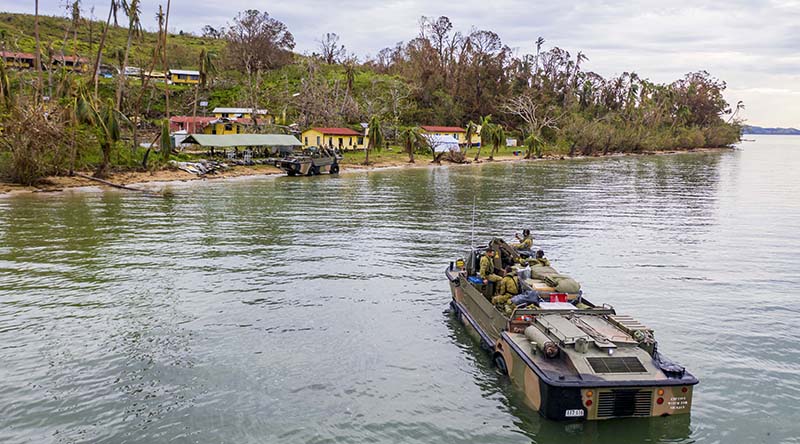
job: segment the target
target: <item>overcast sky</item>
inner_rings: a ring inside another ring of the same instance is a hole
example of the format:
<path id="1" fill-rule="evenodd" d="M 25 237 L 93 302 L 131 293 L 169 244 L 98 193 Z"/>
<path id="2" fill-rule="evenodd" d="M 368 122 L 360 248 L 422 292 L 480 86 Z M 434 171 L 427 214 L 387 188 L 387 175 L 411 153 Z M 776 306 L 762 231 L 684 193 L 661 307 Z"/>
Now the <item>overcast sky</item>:
<path id="1" fill-rule="evenodd" d="M 752 125 L 800 127 L 800 0 L 695 0 L 649 1 L 578 0 L 571 2 L 504 0 L 462 0 L 457 2 L 416 0 L 373 1 L 369 0 L 297 0 L 272 3 L 248 0 L 203 1 L 191 0 L 172 0 L 169 31 L 199 32 L 203 25 L 225 26 L 238 11 L 250 8 L 265 10 L 286 24 L 295 37 L 298 52 L 313 52 L 320 36 L 327 31 L 339 34 L 347 49 L 362 57 L 416 36 L 420 16 L 448 16 L 458 30 L 467 31 L 473 27 L 495 31 L 511 47 L 520 53 L 530 52 L 537 37 L 545 37 L 547 47 L 558 46 L 574 54 L 582 50 L 590 59 L 583 67 L 606 76 L 632 70 L 653 81 L 669 82 L 690 71 L 706 70 L 728 83 L 727 98 L 731 105 L 742 99 L 747 107 L 743 115 Z M 33 13 L 33 0 L 0 0 L 0 11 Z M 153 29 L 156 6 L 167 1 L 141 0 L 145 27 Z M 51 15 L 65 15 L 64 0 L 40 0 L 41 13 Z M 105 18 L 108 12 L 108 1 L 81 0 L 86 16 L 95 5 L 94 16 Z"/>

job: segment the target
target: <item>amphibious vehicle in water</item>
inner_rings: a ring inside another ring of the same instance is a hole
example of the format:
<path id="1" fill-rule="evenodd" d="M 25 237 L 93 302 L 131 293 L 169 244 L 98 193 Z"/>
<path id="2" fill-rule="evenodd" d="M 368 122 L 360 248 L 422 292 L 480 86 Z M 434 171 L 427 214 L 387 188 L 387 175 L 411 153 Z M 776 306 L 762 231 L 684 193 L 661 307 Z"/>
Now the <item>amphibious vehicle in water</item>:
<path id="1" fill-rule="evenodd" d="M 303 149 L 300 153 L 294 153 L 282 159 L 275 161 L 275 166 L 287 173 L 287 175 L 292 176 L 304 175 L 308 176 L 317 175 L 325 173 L 334 174 L 338 174 L 340 168 L 338 163 L 342 158 L 331 149 L 324 147 L 311 147 Z"/>
<path id="2" fill-rule="evenodd" d="M 598 420 L 627 417 L 650 417 L 690 413 L 693 388 L 699 381 L 681 366 L 668 360 L 659 352 L 653 331 L 631 317 L 619 314 L 610 305 L 595 305 L 584 296 L 578 284 L 549 266 L 527 264 L 525 252 L 520 255 L 501 240 L 492 240 L 493 250 L 502 252 L 493 258 L 495 269 L 503 269 L 510 264 L 518 279 L 520 295 L 513 297 L 514 304 L 499 306 L 492 304 L 493 284 L 478 277 L 480 258 L 489 247 L 470 248 L 465 257 L 452 262 L 446 271 L 452 294 L 451 308 L 459 319 L 479 336 L 482 347 L 491 351 L 495 365 L 524 391 L 526 401 L 546 418 L 557 420 Z"/>

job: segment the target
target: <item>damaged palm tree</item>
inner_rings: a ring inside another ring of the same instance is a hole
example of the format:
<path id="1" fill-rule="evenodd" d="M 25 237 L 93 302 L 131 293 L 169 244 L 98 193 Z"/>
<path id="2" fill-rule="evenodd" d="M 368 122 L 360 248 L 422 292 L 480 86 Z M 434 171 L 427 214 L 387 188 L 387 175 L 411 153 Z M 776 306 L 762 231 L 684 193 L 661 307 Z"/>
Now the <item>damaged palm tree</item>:
<path id="1" fill-rule="evenodd" d="M 104 178 L 108 176 L 111 159 L 111 152 L 114 144 L 121 140 L 121 129 L 123 125 L 131 126 L 131 123 L 127 117 L 115 108 L 115 104 L 113 99 L 97 104 L 83 93 L 81 93 L 77 101 L 76 112 L 79 122 L 90 125 L 95 129 L 96 137 L 102 152 L 102 162 L 95 171 L 94 176 L 100 178 Z"/>
<path id="2" fill-rule="evenodd" d="M 373 116 L 368 125 L 368 143 L 365 152 L 365 158 L 364 165 L 370 165 L 369 157 L 370 151 L 374 149 L 380 151 L 385 141 L 384 135 L 381 126 L 380 120 L 377 116 Z"/>
<path id="3" fill-rule="evenodd" d="M 402 145 L 409 156 L 409 163 L 415 163 L 414 156 L 415 151 L 428 146 L 428 142 L 424 135 L 415 127 L 408 127 L 403 129 L 399 133 L 399 140 Z"/>

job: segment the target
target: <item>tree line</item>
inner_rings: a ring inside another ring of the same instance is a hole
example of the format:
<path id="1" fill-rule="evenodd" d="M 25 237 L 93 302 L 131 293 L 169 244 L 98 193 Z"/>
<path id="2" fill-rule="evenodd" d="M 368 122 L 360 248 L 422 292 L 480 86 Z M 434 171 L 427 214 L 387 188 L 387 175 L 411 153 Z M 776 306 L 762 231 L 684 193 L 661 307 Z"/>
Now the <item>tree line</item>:
<path id="1" fill-rule="evenodd" d="M 242 10 L 225 28 L 204 27 L 201 42 L 190 57 L 183 51 L 178 58 L 184 67 L 170 62 L 177 48 L 169 43 L 170 0 L 156 11 L 158 32 L 147 48 L 150 56 L 138 58 L 142 72 L 175 68 L 199 68 L 202 82 L 189 89 L 153 82 L 148 76 L 132 77 L 118 74 L 112 82 L 100 81 L 100 65 L 114 65 L 120 74 L 129 66 L 132 47 L 142 53 L 141 5 L 139 0 L 112 0 L 96 47 L 90 37 L 91 54 L 78 54 L 79 0 L 72 1 L 62 48 L 72 39 L 75 57 L 91 55 L 93 68 L 86 74 L 47 70 L 47 81 L 39 65 L 35 76 L 15 75 L 0 65 L 0 115 L 8 135 L 16 120 L 30 122 L 38 112 L 43 127 L 61 129 L 48 132 L 50 141 L 64 139 L 62 145 L 74 148 L 48 151 L 73 154 L 55 160 L 52 154 L 40 154 L 42 170 L 30 177 L 69 171 L 92 163 L 98 176 L 106 176 L 112 163 L 131 168 L 157 168 L 156 159 L 169 159 L 168 120 L 171 113 L 197 115 L 197 103 L 204 99 L 214 106 L 240 106 L 270 109 L 275 116 L 274 126 L 255 123 L 254 132 L 284 132 L 314 126 L 353 126 L 366 121 L 388 142 L 406 147 L 419 145 L 412 128 L 422 124 L 459 126 L 485 137 L 492 156 L 508 135 L 525 143 L 528 158 L 551 151 L 571 155 L 730 145 L 739 139 L 738 103 L 733 109 L 724 99 L 725 83 L 704 71 L 691 72 L 669 84 L 655 83 L 630 71 L 609 79 L 585 68 L 590 59 L 582 51 L 574 55 L 558 46 L 547 49 L 545 39 L 537 38 L 529 53 L 518 55 L 493 31 L 474 29 L 466 33 L 458 32 L 448 17 L 422 18 L 415 37 L 362 59 L 347 51 L 336 32 L 326 32 L 317 40 L 318 50 L 309 55 L 294 54 L 295 38 L 286 25 L 262 10 Z M 125 46 L 108 49 L 104 45 L 109 29 L 125 28 Z M 35 140 L 7 140 L 6 165 L 11 150 L 37 152 Z M 150 149 L 139 149 L 139 143 L 153 140 L 162 155 L 150 157 Z M 38 24 L 38 4 L 36 0 L 36 54 L 42 55 Z M 96 160 L 80 154 L 86 146 L 98 147 Z M 128 19 L 120 25 L 117 16 L 120 12 Z M 30 181 L 17 174 L 11 174 L 16 181 Z M 27 169 L 10 167 L 15 173 Z"/>

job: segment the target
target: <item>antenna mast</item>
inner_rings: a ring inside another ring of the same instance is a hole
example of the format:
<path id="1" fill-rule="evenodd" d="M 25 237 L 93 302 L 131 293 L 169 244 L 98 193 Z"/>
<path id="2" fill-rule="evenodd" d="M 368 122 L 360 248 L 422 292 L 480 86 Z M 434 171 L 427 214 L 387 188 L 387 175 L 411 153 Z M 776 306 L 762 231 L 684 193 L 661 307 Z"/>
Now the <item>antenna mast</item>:
<path id="1" fill-rule="evenodd" d="M 474 246 L 475 227 L 475 222 L 476 202 L 476 196 L 473 196 L 473 203 L 472 222 L 472 226 L 471 243 L 471 247 L 474 251 L 475 245 Z"/>

